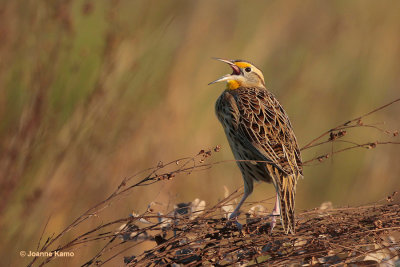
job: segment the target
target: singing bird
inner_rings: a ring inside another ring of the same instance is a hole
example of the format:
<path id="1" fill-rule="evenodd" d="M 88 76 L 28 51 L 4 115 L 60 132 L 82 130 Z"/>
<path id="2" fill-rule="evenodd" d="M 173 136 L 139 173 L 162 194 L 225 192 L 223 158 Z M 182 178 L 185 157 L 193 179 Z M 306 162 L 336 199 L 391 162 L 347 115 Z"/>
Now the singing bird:
<path id="1" fill-rule="evenodd" d="M 215 108 L 216 114 L 223 127 L 232 151 L 244 179 L 244 195 L 230 217 L 232 221 L 238 218 L 240 208 L 248 196 L 252 193 L 254 181 L 263 181 L 274 185 L 276 192 L 276 201 L 272 213 L 271 232 L 276 224 L 276 216 L 280 215 L 281 223 L 286 234 L 295 232 L 295 200 L 296 186 L 298 178 L 303 176 L 300 151 L 288 115 L 273 94 L 267 90 L 262 72 L 250 62 L 243 60 L 229 60 L 214 58 L 228 64 L 233 70 L 232 74 L 228 74 L 210 83 L 226 82 L 226 89 L 220 96 L 216 102 Z"/>

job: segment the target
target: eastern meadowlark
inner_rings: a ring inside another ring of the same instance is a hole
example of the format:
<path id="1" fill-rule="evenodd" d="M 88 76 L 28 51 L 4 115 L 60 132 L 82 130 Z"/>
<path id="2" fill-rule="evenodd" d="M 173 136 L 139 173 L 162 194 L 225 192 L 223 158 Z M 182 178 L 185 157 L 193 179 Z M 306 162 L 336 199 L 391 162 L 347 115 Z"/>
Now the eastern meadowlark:
<path id="1" fill-rule="evenodd" d="M 244 184 L 244 195 L 229 219 L 237 218 L 241 206 L 253 190 L 253 181 L 272 182 L 276 190 L 276 202 L 272 214 L 271 231 L 276 224 L 275 216 L 280 215 L 282 225 L 286 234 L 295 232 L 295 224 L 294 217 L 296 184 L 299 177 L 303 175 L 301 158 L 297 141 L 287 114 L 273 94 L 266 89 L 263 74 L 259 69 L 249 62 L 244 60 L 234 60 L 216 59 L 230 65 L 233 70 L 232 74 L 227 74 L 209 84 L 227 81 L 227 87 L 217 100 L 215 108 L 216 114 L 223 127 L 232 151 L 243 176 Z"/>

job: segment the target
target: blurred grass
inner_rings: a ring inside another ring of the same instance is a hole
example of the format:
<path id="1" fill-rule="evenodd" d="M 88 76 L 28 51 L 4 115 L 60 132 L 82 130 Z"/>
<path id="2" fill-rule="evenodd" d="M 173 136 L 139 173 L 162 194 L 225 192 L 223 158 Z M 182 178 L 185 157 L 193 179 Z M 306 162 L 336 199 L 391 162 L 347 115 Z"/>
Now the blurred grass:
<path id="1" fill-rule="evenodd" d="M 0 246 L 6 265 L 19 265 L 27 260 L 19 257 L 19 250 L 34 250 L 46 222 L 51 215 L 46 233 L 58 232 L 83 211 L 111 193 L 121 179 L 158 162 L 195 154 L 201 150 L 221 143 L 223 150 L 212 158 L 216 161 L 233 158 L 220 125 L 214 115 L 214 102 L 222 91 L 222 87 L 205 85 L 230 70 L 225 66 L 209 59 L 214 56 L 233 59 L 240 58 L 250 60 L 263 69 L 268 88 L 278 97 L 290 116 L 300 144 L 304 144 L 333 126 L 360 115 L 399 96 L 400 48 L 400 3 L 393 1 L 94 1 L 73 0 L 67 1 L 17 1 L 0 2 L 0 130 L 1 234 L 3 241 Z M 305 179 L 299 182 L 297 201 L 299 209 L 317 206 L 327 199 L 338 205 L 362 203 L 376 200 L 400 187 L 398 176 L 400 172 L 398 148 L 386 146 L 370 151 L 358 150 L 341 154 L 326 162 L 305 169 Z M 197 197 L 204 199 L 210 204 L 223 196 L 223 184 L 232 191 L 243 183 L 235 163 L 226 163 L 187 177 L 180 177 L 138 192 L 107 216 L 124 216 L 133 210 L 143 211 L 150 201 L 189 201 Z M 370 118 L 372 122 L 385 121 L 390 129 L 398 127 L 399 106 L 394 106 Z M 375 130 L 356 130 L 354 140 L 360 141 L 386 137 Z M 262 199 L 273 195 L 273 186 L 259 185 L 251 199 Z M 79 263 L 95 248 L 88 248 L 84 253 L 77 252 L 75 257 L 59 263 L 68 266 Z M 304 153 L 302 158 L 309 158 L 332 148 L 328 146 Z"/>

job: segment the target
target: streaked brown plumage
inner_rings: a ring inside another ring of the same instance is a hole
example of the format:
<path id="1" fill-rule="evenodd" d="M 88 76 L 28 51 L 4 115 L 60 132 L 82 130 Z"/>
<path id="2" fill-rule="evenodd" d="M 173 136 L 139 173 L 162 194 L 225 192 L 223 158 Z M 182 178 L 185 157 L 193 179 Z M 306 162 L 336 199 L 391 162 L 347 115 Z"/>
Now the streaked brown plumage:
<path id="1" fill-rule="evenodd" d="M 287 114 L 278 101 L 265 87 L 262 73 L 253 65 L 247 61 L 239 60 L 234 61 L 220 60 L 231 65 L 234 72 L 230 75 L 226 75 L 215 82 L 223 80 L 228 82 L 228 86 L 218 99 L 215 106 L 216 114 L 223 127 L 235 158 L 243 176 L 245 188 L 244 196 L 234 213 L 238 213 L 240 206 L 253 190 L 253 181 L 262 181 L 274 184 L 279 200 L 281 222 L 286 233 L 295 233 L 294 224 L 295 196 L 297 179 L 302 175 L 301 159 L 297 141 Z"/>

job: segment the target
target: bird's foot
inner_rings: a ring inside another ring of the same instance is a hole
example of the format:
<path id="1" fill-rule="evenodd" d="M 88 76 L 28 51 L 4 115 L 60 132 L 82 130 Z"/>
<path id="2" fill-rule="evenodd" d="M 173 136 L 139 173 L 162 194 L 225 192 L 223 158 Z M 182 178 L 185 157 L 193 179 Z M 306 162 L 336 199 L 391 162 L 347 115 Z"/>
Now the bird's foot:
<path id="1" fill-rule="evenodd" d="M 233 223 L 235 224 L 239 231 L 241 231 L 243 227 L 242 224 L 239 223 L 237 219 L 238 219 L 239 212 L 235 212 L 237 211 L 233 212 L 229 217 L 229 221 L 228 219 L 227 225 L 229 225 L 229 226 Z"/>
<path id="2" fill-rule="evenodd" d="M 280 216 L 280 212 L 276 212 L 275 209 L 270 215 L 271 218 L 272 216 L 270 224 L 270 232 L 271 234 L 276 225 L 277 217 Z"/>
<path id="3" fill-rule="evenodd" d="M 230 220 L 237 220 L 238 215 L 239 217 L 240 212 L 235 210 L 235 211 L 230 214 L 229 219 Z"/>
<path id="4" fill-rule="evenodd" d="M 233 221 L 238 229 L 239 231 L 240 232 L 243 228 L 242 224 L 241 224 L 236 220 L 234 221 Z"/>
<path id="5" fill-rule="evenodd" d="M 274 207 L 271 214 L 270 215 L 271 219 L 270 228 L 270 232 L 271 234 L 276 225 L 277 216 L 280 216 L 281 213 L 280 208 L 279 201 L 279 197 L 277 193 L 276 195 L 276 199 Z"/>
<path id="6" fill-rule="evenodd" d="M 271 234 L 276 225 L 276 216 L 272 215 L 272 218 L 270 224 L 270 232 Z"/>

